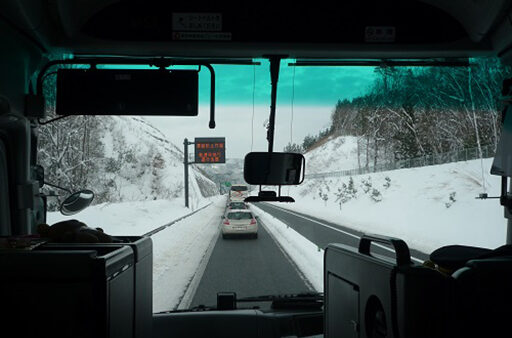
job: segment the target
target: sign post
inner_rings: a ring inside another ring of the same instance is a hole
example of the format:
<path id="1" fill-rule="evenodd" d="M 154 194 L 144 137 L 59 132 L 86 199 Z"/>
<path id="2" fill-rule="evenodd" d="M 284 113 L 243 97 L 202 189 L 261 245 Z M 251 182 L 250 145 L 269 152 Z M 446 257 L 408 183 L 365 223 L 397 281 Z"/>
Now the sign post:
<path id="1" fill-rule="evenodd" d="M 189 208 L 189 202 L 188 193 L 189 195 L 188 186 L 188 147 L 189 143 L 187 138 L 185 138 L 184 141 L 184 185 L 185 203 L 185 207 Z"/>
<path id="2" fill-rule="evenodd" d="M 219 137 L 217 138 L 195 138 L 195 142 L 189 142 L 187 138 L 184 139 L 184 183 L 185 203 L 185 207 L 189 207 L 188 167 L 189 164 L 225 163 L 225 137 Z M 192 144 L 195 144 L 195 162 L 188 162 L 188 145 Z"/>

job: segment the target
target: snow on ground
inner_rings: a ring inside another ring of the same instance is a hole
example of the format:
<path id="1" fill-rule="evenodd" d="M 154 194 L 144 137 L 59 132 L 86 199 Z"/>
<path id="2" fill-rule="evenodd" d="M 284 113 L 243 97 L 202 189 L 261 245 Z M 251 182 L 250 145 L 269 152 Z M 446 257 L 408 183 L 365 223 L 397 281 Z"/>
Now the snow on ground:
<path id="1" fill-rule="evenodd" d="M 197 270 L 210 258 L 206 256 L 211 242 L 216 240 L 220 229 L 219 223 L 225 207 L 225 197 L 218 197 L 212 205 L 152 236 L 153 242 L 153 313 L 177 308 L 184 294 L 196 273 L 203 273 Z"/>
<path id="2" fill-rule="evenodd" d="M 315 290 L 321 292 L 323 289 L 323 258 L 324 250 L 318 248 L 315 244 L 308 240 L 293 229 L 289 227 L 278 219 L 260 209 L 256 205 L 252 204 L 251 209 L 259 218 L 265 228 L 292 259 L 300 271 L 307 279 L 311 284 Z"/>
<path id="3" fill-rule="evenodd" d="M 58 212 L 49 212 L 47 215 L 47 223 L 51 225 L 59 221 L 72 219 L 76 219 L 83 222 L 92 228 L 101 227 L 108 235 L 142 235 L 158 227 L 168 223 L 201 207 L 219 198 L 219 196 L 202 199 L 195 208 L 185 208 L 183 199 L 142 201 L 117 203 L 104 203 L 92 206 L 73 216 L 65 216 Z"/>
<path id="4" fill-rule="evenodd" d="M 136 201 L 158 199 L 170 199 L 184 196 L 183 181 L 183 155 L 182 150 L 168 140 L 166 136 L 142 117 L 108 116 L 101 119 L 104 129 L 101 135 L 101 142 L 103 149 L 103 160 L 95 175 L 102 177 L 101 188 L 97 192 L 100 196 L 106 190 L 109 196 L 106 200 L 125 201 Z M 218 189 L 215 183 L 201 173 L 196 166 L 192 165 L 189 168 L 189 184 L 190 204 L 196 206 L 203 196 L 217 194 Z"/>
<path id="5" fill-rule="evenodd" d="M 505 244 L 506 232 L 506 221 L 503 216 L 503 210 L 497 199 L 480 200 L 474 198 L 483 192 L 481 160 L 474 160 L 426 167 L 398 170 L 354 176 L 352 177 L 357 194 L 345 203 L 337 201 L 342 183 L 349 184 L 349 177 L 318 179 L 306 179 L 302 185 L 285 189 L 297 202 L 289 204 L 281 203 L 276 205 L 292 210 L 303 213 L 367 233 L 374 233 L 402 238 L 413 248 L 428 253 L 442 245 L 459 244 L 494 248 Z M 492 159 L 484 159 L 483 164 L 486 189 L 489 196 L 499 196 L 501 178 L 489 174 Z M 371 197 L 374 187 L 381 193 L 381 202 L 373 201 Z M 364 192 L 363 180 L 370 181 L 372 186 L 368 193 Z M 385 187 L 387 176 L 389 180 L 389 188 Z"/>
<path id="6" fill-rule="evenodd" d="M 329 140 L 316 148 L 315 149 L 304 154 L 306 161 L 306 172 L 307 174 L 328 172 L 340 170 L 350 170 L 358 167 L 357 154 L 357 137 L 349 136 L 338 136 L 340 137 L 329 138 Z M 330 157 L 335 153 L 335 161 Z"/>

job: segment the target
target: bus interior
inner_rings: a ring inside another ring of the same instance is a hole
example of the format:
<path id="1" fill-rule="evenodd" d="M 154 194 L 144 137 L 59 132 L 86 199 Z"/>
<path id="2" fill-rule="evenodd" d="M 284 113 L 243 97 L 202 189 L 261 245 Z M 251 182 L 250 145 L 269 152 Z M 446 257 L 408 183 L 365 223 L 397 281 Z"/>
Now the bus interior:
<path id="1" fill-rule="evenodd" d="M 265 142 L 269 151 L 259 153 L 258 160 L 245 161 L 245 181 L 252 186 L 279 186 L 278 192 L 251 188 L 248 202 L 300 200 L 301 196 L 282 196 L 281 186 L 301 184 L 304 167 L 303 155 L 278 153 L 273 138 L 284 130 L 273 127 L 280 112 L 277 91 L 282 60 L 292 59 L 298 67 L 348 67 L 357 66 L 394 67 L 439 66 L 468 67 L 470 58 L 493 57 L 508 66 L 512 65 L 512 2 L 508 0 L 404 0 L 316 2 L 272 2 L 236 4 L 228 1 L 0 0 L 0 168 L 0 286 L 2 337 L 370 337 L 502 337 L 512 334 L 508 321 L 512 312 L 512 221 L 510 124 L 505 114 L 512 109 L 512 77 L 499 84 L 503 109 L 500 124 L 502 130 L 493 165 L 493 173 L 501 177 L 501 196 L 479 196 L 503 207 L 503 224 L 507 224 L 507 234 L 498 250 L 466 252 L 462 246 L 441 253 L 455 268 L 448 274 L 413 261 L 406 241 L 383 233 L 362 235 L 356 248 L 333 242 L 323 249 L 323 292 L 255 299 L 251 301 L 272 301 L 272 307 L 265 310 L 239 304 L 235 293 L 217 291 L 217 305 L 153 313 L 153 248 L 150 236 L 120 236 L 112 243 L 71 243 L 80 239 L 68 237 L 57 243 L 39 243 L 40 225 L 45 223 L 51 197 L 41 191 L 46 183 L 37 151 L 40 127 L 50 120 L 69 116 L 116 115 L 148 115 L 197 117 L 197 72 L 200 68 L 208 73 L 207 123 L 197 128 L 215 129 L 223 111 L 216 109 L 216 85 L 223 77 L 214 71 L 218 65 L 251 65 L 261 59 L 269 64 L 266 81 L 270 100 L 265 103 L 269 118 Z M 70 195 L 60 206 L 61 213 L 72 215 L 90 205 L 96 188 L 83 186 L 79 190 L 63 187 Z M 57 115 L 49 117 L 43 85 L 54 74 L 57 78 Z M 391 259 L 373 254 L 374 244 L 388 246 L 394 253 Z M 113 73 L 118 81 L 135 79 L 119 86 L 108 78 Z M 88 234 L 101 242 L 101 231 L 92 230 Z M 189 67 L 184 71 L 166 72 L 167 67 Z M 148 72 L 144 67 L 161 70 Z"/>

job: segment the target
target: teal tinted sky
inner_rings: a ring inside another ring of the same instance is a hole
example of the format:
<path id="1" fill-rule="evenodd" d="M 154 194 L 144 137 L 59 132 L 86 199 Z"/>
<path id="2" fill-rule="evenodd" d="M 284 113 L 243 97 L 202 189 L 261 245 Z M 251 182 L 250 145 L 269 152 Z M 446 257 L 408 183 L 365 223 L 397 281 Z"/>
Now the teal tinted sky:
<path id="1" fill-rule="evenodd" d="M 374 76 L 374 67 L 298 67 L 288 66 L 295 60 L 282 60 L 278 85 L 278 103 L 291 104 L 293 96 L 294 103 L 306 105 L 330 105 L 334 106 L 339 99 L 352 98 L 364 93 L 372 83 Z M 263 104 L 269 104 L 270 96 L 270 82 L 269 65 L 267 60 L 254 60 L 262 64 L 254 66 L 243 66 L 215 65 L 216 79 L 216 99 L 219 104 L 228 104 L 243 105 L 252 104 L 253 100 L 256 105 Z M 209 73 L 205 68 L 200 74 L 200 97 L 201 103 L 207 103 L 209 99 Z"/>
<path id="2" fill-rule="evenodd" d="M 288 59 L 282 61 L 280 71 L 278 86 L 278 101 L 289 104 L 293 101 L 299 104 L 312 105 L 335 105 L 339 99 L 350 99 L 364 93 L 373 82 L 375 67 L 300 67 L 288 66 L 296 60 Z M 261 65 L 214 65 L 216 77 L 216 100 L 218 104 L 252 105 L 254 100 L 254 105 L 269 104 L 271 87 L 270 82 L 269 63 L 267 59 L 254 60 Z M 199 73 L 200 93 L 200 105 L 209 103 L 210 83 L 210 72 L 204 67 Z M 157 68 L 142 65 L 130 65 L 131 69 L 140 69 Z M 126 68 L 126 65 L 110 65 L 104 66 L 100 65 L 99 68 Z M 188 69 L 197 67 L 182 66 L 172 68 L 177 69 L 183 68 Z"/>
<path id="3" fill-rule="evenodd" d="M 270 98 L 271 86 L 268 60 L 255 60 L 262 63 L 258 66 L 241 66 L 215 65 L 216 77 L 216 117 L 217 127 L 213 130 L 208 128 L 210 89 L 210 73 L 205 67 L 199 74 L 199 95 L 200 103 L 199 116 L 195 118 L 173 117 L 146 117 L 178 146 L 182 144 L 185 137 L 192 141 L 194 137 L 226 137 L 226 157 L 231 158 L 243 158 L 249 151 L 266 151 L 268 146 L 265 125 L 268 120 L 270 109 Z M 318 134 L 320 130 L 330 127 L 330 117 L 338 100 L 349 99 L 366 93 L 373 82 L 374 74 L 374 67 L 292 67 L 287 65 L 294 60 L 282 60 L 278 87 L 274 151 L 281 151 L 288 142 L 301 144 L 305 136 Z"/>

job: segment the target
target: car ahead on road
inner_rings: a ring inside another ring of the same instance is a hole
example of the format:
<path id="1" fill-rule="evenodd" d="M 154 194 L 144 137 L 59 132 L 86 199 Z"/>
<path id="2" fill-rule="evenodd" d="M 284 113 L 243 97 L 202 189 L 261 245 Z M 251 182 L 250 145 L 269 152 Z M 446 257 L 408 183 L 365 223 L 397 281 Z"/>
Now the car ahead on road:
<path id="1" fill-rule="evenodd" d="M 253 238 L 258 238 L 258 222 L 255 216 L 250 210 L 246 209 L 233 209 L 227 211 L 223 217 L 221 228 L 222 232 L 222 236 L 224 239 L 232 235 L 249 235 Z"/>
<path id="2" fill-rule="evenodd" d="M 246 203 L 242 202 L 231 202 L 229 203 L 228 204 L 227 209 L 249 209 L 248 205 Z"/>
<path id="3" fill-rule="evenodd" d="M 245 198 L 248 197 L 248 187 L 247 185 L 239 184 L 235 184 L 233 185 L 232 185 L 230 190 L 229 199 L 231 201 L 244 201 Z"/>

